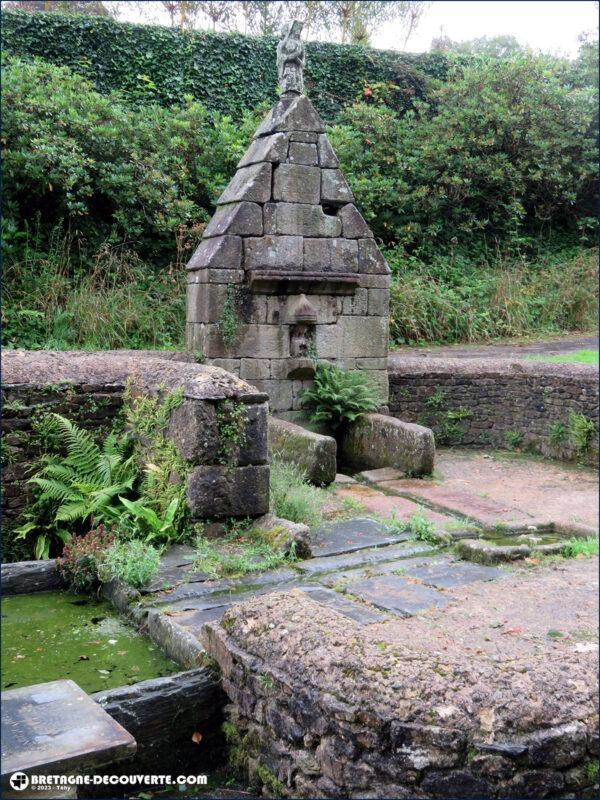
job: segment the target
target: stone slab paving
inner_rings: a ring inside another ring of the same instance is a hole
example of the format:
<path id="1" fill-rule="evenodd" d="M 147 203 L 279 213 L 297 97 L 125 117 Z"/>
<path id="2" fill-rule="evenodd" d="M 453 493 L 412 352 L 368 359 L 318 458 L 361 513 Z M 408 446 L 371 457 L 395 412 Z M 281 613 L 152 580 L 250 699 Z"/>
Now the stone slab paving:
<path id="1" fill-rule="evenodd" d="M 362 580 L 349 582 L 346 586 L 346 591 L 378 608 L 389 611 L 400 616 L 411 616 L 416 613 L 433 607 L 448 604 L 450 597 L 432 588 L 417 584 L 412 584 L 400 576 L 391 574 L 389 575 L 380 575 Z"/>
<path id="2" fill-rule="evenodd" d="M 598 475 L 590 469 L 531 458 L 462 449 L 440 449 L 436 456 L 435 480 L 431 481 L 405 479 L 380 482 L 379 486 L 385 491 L 392 491 L 411 498 L 434 504 L 437 509 L 443 509 L 464 515 L 487 527 L 492 527 L 498 523 L 511 527 L 542 526 L 552 524 L 560 527 L 580 529 L 581 533 L 598 531 Z"/>
<path id="3" fill-rule="evenodd" d="M 314 557 L 333 556 L 361 550 L 367 547 L 378 547 L 405 540 L 409 538 L 408 534 L 401 533 L 397 534 L 393 533 L 381 523 L 366 517 L 324 524 L 311 533 L 311 549 Z"/>
<path id="4" fill-rule="evenodd" d="M 60 680 L 2 692 L 2 781 L 14 772 L 41 771 L 45 774 L 68 774 L 74 770 L 79 771 L 108 764 L 135 755 L 136 740 L 71 680 Z"/>
<path id="5" fill-rule="evenodd" d="M 360 503 L 365 512 L 388 518 L 392 517 L 398 520 L 407 522 L 416 513 L 422 514 L 438 528 L 443 531 L 447 526 L 456 524 L 457 520 L 449 514 L 445 514 L 422 506 L 418 501 L 403 497 L 388 495 L 382 489 L 388 486 L 390 482 L 382 482 L 378 487 L 357 483 L 351 486 L 343 486 L 336 489 L 336 495 L 341 498 L 350 498 Z"/>

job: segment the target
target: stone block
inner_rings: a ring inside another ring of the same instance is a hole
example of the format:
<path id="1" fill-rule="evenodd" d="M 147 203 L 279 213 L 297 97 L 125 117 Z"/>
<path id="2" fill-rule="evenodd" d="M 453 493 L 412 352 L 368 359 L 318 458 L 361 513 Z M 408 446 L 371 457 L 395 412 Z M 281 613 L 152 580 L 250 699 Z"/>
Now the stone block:
<path id="1" fill-rule="evenodd" d="M 290 142 L 304 142 L 309 143 L 316 144 L 319 136 L 320 135 L 314 132 L 302 131 L 292 131 L 288 134 Z"/>
<path id="2" fill-rule="evenodd" d="M 255 517 L 266 513 L 269 507 L 269 465 L 254 465 L 230 468 L 226 466 L 204 465 L 196 467 L 189 475 L 186 492 L 187 500 L 192 518 L 197 519 L 251 516 Z"/>
<path id="3" fill-rule="evenodd" d="M 300 270 L 303 263 L 303 244 L 301 236 L 280 236 L 269 235 L 259 238 L 249 238 L 244 240 L 244 265 L 246 269 Z"/>
<path id="4" fill-rule="evenodd" d="M 335 154 L 326 134 L 320 134 L 318 138 L 318 147 L 319 163 L 322 168 L 331 168 L 335 169 L 339 166 L 339 162 Z"/>
<path id="5" fill-rule="evenodd" d="M 237 329 L 236 341 L 232 348 L 235 352 L 235 356 L 242 358 L 289 358 L 289 336 L 288 325 L 240 324 Z M 227 358 L 231 356 L 225 348 L 219 331 L 215 324 L 206 325 L 205 340 L 205 354 L 212 358 Z"/>
<path id="6" fill-rule="evenodd" d="M 342 300 L 343 304 L 342 311 L 344 315 L 355 315 L 366 316 L 368 312 L 368 294 L 369 290 L 362 288 L 356 288 L 354 295 L 345 296 Z"/>
<path id="7" fill-rule="evenodd" d="M 241 268 L 242 242 L 240 236 L 224 235 L 202 240 L 195 251 L 187 265 L 187 270 L 193 271 L 205 268 L 228 269 L 236 270 Z"/>
<path id="8" fill-rule="evenodd" d="M 216 358 L 214 359 L 210 359 L 210 365 L 221 368 L 236 375 L 240 375 L 240 371 L 241 359 L 229 358 Z"/>
<path id="9" fill-rule="evenodd" d="M 215 453 L 218 448 L 219 436 L 217 422 L 216 408 L 214 404 L 197 400 L 186 400 L 172 412 L 168 428 L 168 434 L 183 459 L 195 465 L 211 463 L 214 459 Z"/>
<path id="10" fill-rule="evenodd" d="M 206 353 L 206 326 L 201 323 L 188 323 L 186 325 L 186 350 L 198 353 L 204 356 Z"/>
<path id="11" fill-rule="evenodd" d="M 253 464 L 266 464 L 268 460 L 268 403 L 245 405 L 245 428 L 242 441 L 235 457 L 237 464 L 243 466 Z"/>
<path id="12" fill-rule="evenodd" d="M 305 238 L 303 244 L 303 257 L 304 269 L 307 271 L 329 271 L 331 259 L 330 247 L 330 243 L 327 239 L 311 238 Z"/>
<path id="13" fill-rule="evenodd" d="M 237 165 L 237 169 L 259 162 L 269 162 L 278 163 L 283 161 L 287 158 L 288 140 L 288 136 L 284 133 L 276 133 L 271 135 L 254 140 L 245 154 Z"/>
<path id="14" fill-rule="evenodd" d="M 286 555 L 290 553 L 293 547 L 296 557 L 303 558 L 310 558 L 311 554 L 310 543 L 310 530 L 308 526 L 301 523 L 296 523 L 277 517 L 273 514 L 269 513 L 256 519 L 251 528 L 270 534 L 269 539 L 277 551 Z"/>
<path id="15" fill-rule="evenodd" d="M 269 452 L 271 456 L 276 455 L 286 462 L 294 463 L 303 470 L 310 481 L 318 485 L 325 485 L 334 481 L 337 469 L 336 453 L 338 449 L 334 438 L 312 432 L 298 425 L 273 417 L 269 417 L 268 434 Z"/>
<path id="16" fill-rule="evenodd" d="M 367 290 L 368 292 L 368 316 L 388 316 L 389 312 L 389 289 L 382 289 L 372 288 Z"/>
<path id="17" fill-rule="evenodd" d="M 292 382 L 288 380 L 271 380 L 253 380 L 252 385 L 258 390 L 266 393 L 269 397 L 269 407 L 271 412 L 288 411 L 292 410 L 293 401 L 292 392 Z"/>
<path id="18" fill-rule="evenodd" d="M 271 196 L 271 163 L 257 163 L 250 166 L 239 168 L 230 182 L 217 201 L 217 205 L 221 205 L 241 201 L 246 201 L 262 203 L 267 202 Z"/>
<path id="19" fill-rule="evenodd" d="M 275 132 L 286 131 L 307 131 L 317 133 L 323 133 L 325 129 L 324 123 L 308 98 L 304 95 L 288 96 L 281 98 L 271 110 L 254 135 L 255 139 Z"/>
<path id="20" fill-rule="evenodd" d="M 2 563 L 1 568 L 1 579 L 3 595 L 19 594 L 53 590 L 61 588 L 63 584 L 59 573 L 56 567 L 56 558 L 47 560 L 27 561 L 8 563 Z M 6 469 L 5 471 L 5 483 L 6 481 Z"/>
<path id="21" fill-rule="evenodd" d="M 321 170 L 317 167 L 306 166 L 293 164 L 281 164 L 274 170 L 273 199 L 277 201 L 314 204 L 320 204 L 320 176 Z"/>
<path id="22" fill-rule="evenodd" d="M 258 204 L 246 201 L 218 207 L 203 234 L 204 239 L 225 234 L 248 236 L 260 236 L 263 232 L 262 209 Z"/>
<path id="23" fill-rule="evenodd" d="M 317 150 L 317 146 L 315 144 L 300 142 L 290 142 L 288 156 L 289 163 L 311 166 L 317 166 L 319 162 Z"/>
<path id="24" fill-rule="evenodd" d="M 342 235 L 347 238 L 373 238 L 373 234 L 362 216 L 354 204 L 348 203 L 339 209 L 338 216 L 342 223 Z"/>
<path id="25" fill-rule="evenodd" d="M 354 272 L 358 271 L 358 246 L 356 240 L 348 240 L 341 238 L 331 239 L 331 244 L 330 248 L 331 256 L 330 269 L 333 271 L 350 272 Z"/>
<path id="26" fill-rule="evenodd" d="M 433 432 L 429 429 L 422 426 L 403 422 L 395 418 L 380 414 L 367 414 L 355 422 L 350 424 L 342 437 L 341 450 L 344 461 L 359 468 L 379 469 L 383 467 L 391 467 L 414 476 L 431 474 L 434 465 L 435 447 Z"/>
<path id="27" fill-rule="evenodd" d="M 390 270 L 385 259 L 373 239 L 358 239 L 358 264 L 360 273 L 377 274 L 389 274 Z"/>
<path id="28" fill-rule="evenodd" d="M 389 288 L 391 281 L 391 277 L 389 273 L 380 275 L 368 274 L 364 273 L 360 275 L 360 286 L 366 288 Z"/>
<path id="29" fill-rule="evenodd" d="M 330 324 L 336 322 L 338 317 L 341 312 L 342 302 L 345 298 L 339 296 L 325 295 L 305 295 L 307 300 L 316 312 L 318 324 Z M 279 320 L 283 320 L 289 324 L 293 324 L 296 321 L 295 316 L 295 310 L 301 297 L 300 295 L 290 295 L 283 302 L 282 308 L 284 313 L 280 314 Z M 273 325 L 276 321 L 277 320 L 273 320 Z"/>
<path id="30" fill-rule="evenodd" d="M 340 326 L 341 318 L 337 324 L 325 325 L 320 325 L 316 327 L 315 336 L 315 346 L 318 357 L 324 359 L 338 359 L 341 348 Z"/>
<path id="31" fill-rule="evenodd" d="M 277 203 L 276 208 L 276 219 L 275 226 L 277 235 L 297 235 L 307 237 L 338 237 L 341 233 L 341 223 L 337 218 L 325 214 L 321 206 L 296 203 Z"/>
<path id="32" fill-rule="evenodd" d="M 350 189 L 341 171 L 337 169 L 321 169 L 321 202 L 335 205 L 339 205 L 353 202 L 354 198 Z"/>
<path id="33" fill-rule="evenodd" d="M 387 355 L 388 329 L 388 322 L 387 318 L 350 316 L 340 318 L 338 325 L 340 329 L 340 340 L 343 344 L 343 352 L 345 356 L 364 357 L 382 357 Z"/>
<path id="34" fill-rule="evenodd" d="M 274 203 L 266 203 L 263 207 L 263 230 L 265 235 L 276 233 L 276 211 L 277 205 Z"/>
<path id="35" fill-rule="evenodd" d="M 227 285 L 221 284 L 189 283 L 187 289 L 187 323 L 200 323 L 217 322 L 221 316 L 227 293 Z"/>
<path id="36" fill-rule="evenodd" d="M 240 373 L 240 377 L 251 382 L 252 379 L 268 379 L 270 376 L 270 368 L 271 362 L 269 359 L 249 358 L 241 358 Z"/>

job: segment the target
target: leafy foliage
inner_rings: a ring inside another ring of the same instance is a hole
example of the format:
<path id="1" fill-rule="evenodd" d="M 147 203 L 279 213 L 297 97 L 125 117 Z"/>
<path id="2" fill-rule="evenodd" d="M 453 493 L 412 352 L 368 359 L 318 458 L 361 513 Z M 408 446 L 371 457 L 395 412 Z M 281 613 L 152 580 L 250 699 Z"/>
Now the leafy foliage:
<path id="1" fill-rule="evenodd" d="M 161 518 L 153 509 L 143 504 L 142 500 L 131 501 L 124 497 L 119 497 L 120 501 L 133 519 L 133 535 L 141 534 L 146 542 L 156 541 L 161 542 L 168 542 L 177 538 L 178 533 L 175 521 L 181 498 L 174 496 Z M 122 528 L 127 526 L 126 520 L 121 519 L 120 524 Z"/>
<path id="2" fill-rule="evenodd" d="M 367 375 L 360 371 L 347 371 L 326 362 L 319 362 L 316 366 L 313 385 L 308 389 L 303 390 L 301 397 L 304 407 L 308 409 L 311 419 L 316 422 L 323 422 L 335 429 L 345 421 L 353 422 L 366 413 L 377 410 L 382 403 L 376 387 L 372 385 Z"/>
<path id="3" fill-rule="evenodd" d="M 314 527 L 320 523 L 323 517 L 322 508 L 327 498 L 327 492 L 308 483 L 305 474 L 296 464 L 285 462 L 275 453 L 271 461 L 270 470 L 270 510 L 277 516 L 284 519 Z"/>
<path id="4" fill-rule="evenodd" d="M 119 502 L 119 496 L 132 488 L 136 473 L 134 458 L 128 454 L 129 443 L 126 438 L 111 433 L 105 440 L 101 449 L 94 441 L 90 433 L 83 430 L 64 417 L 54 414 L 67 454 L 65 458 L 52 457 L 30 481 L 42 489 L 40 501 L 53 501 L 56 505 L 55 521 L 68 523 L 93 517 L 101 521 L 111 517 L 111 511 Z"/>
<path id="5" fill-rule="evenodd" d="M 66 581 L 72 590 L 79 593 L 89 593 L 95 589 L 99 583 L 98 567 L 104 557 L 106 549 L 113 544 L 115 538 L 114 533 L 103 525 L 99 525 L 85 535 L 76 537 L 64 546 L 62 557 L 57 560 L 57 566 L 62 578 Z"/>
<path id="6" fill-rule="evenodd" d="M 225 34 L 121 23 L 104 18 L 69 17 L 58 14 L 32 14 L 6 11 L 3 15 L 2 37 L 5 52 L 28 58 L 39 56 L 52 63 L 69 67 L 92 81 L 98 90 L 105 93 L 120 89 L 134 104 L 156 102 L 166 106 L 181 103 L 188 94 L 211 109 L 236 117 L 264 102 L 273 103 L 277 95 L 276 52 L 277 38 L 270 36 L 255 38 L 238 34 Z M 306 43 L 307 61 L 305 80 L 308 92 L 313 93 L 316 106 L 326 119 L 331 119 L 360 93 L 365 83 L 390 82 L 401 85 L 403 102 L 426 94 L 427 76 L 445 77 L 447 58 L 442 54 L 413 55 L 316 41 Z"/>
<path id="7" fill-rule="evenodd" d="M 149 582 L 158 572 L 160 561 L 160 552 L 151 545 L 140 540 L 132 540 L 128 541 L 116 541 L 107 549 L 99 565 L 99 578 L 104 582 L 115 579 L 120 580 L 136 588 L 140 588 Z"/>
<path id="8" fill-rule="evenodd" d="M 579 538 L 570 538 L 565 544 L 563 550 L 563 556 L 566 558 L 583 558 L 597 556 L 599 553 L 599 542 L 597 537 L 589 537 L 585 539 Z"/>
<path id="9" fill-rule="evenodd" d="M 597 91 L 591 86 L 575 87 L 562 62 L 526 54 L 509 59 L 481 59 L 454 67 L 447 83 L 438 82 L 426 101 L 415 101 L 413 109 L 401 117 L 385 105 L 358 104 L 343 110 L 330 136 L 356 197 L 375 233 L 390 245 L 398 244 L 422 259 L 430 258 L 441 249 L 456 251 L 465 246 L 495 249 L 500 241 L 520 249 L 531 244 L 531 237 L 563 228 L 585 233 L 594 229 L 597 147 Z"/>

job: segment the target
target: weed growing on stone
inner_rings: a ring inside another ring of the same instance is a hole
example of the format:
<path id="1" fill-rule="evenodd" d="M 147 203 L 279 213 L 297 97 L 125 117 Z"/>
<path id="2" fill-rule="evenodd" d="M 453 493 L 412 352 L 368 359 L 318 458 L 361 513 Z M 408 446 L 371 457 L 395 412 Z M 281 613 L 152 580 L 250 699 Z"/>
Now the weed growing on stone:
<path id="1" fill-rule="evenodd" d="M 400 520 L 393 516 L 384 522 L 393 533 L 409 533 L 413 535 L 415 539 L 435 544 L 439 544 L 439 538 L 436 532 L 434 524 L 426 517 L 422 509 L 413 514 L 408 520 Z"/>
<path id="2" fill-rule="evenodd" d="M 364 505 L 359 501 L 353 497 L 349 496 L 345 496 L 342 501 L 343 512 L 346 514 L 352 515 L 364 512 Z"/>
<path id="3" fill-rule="evenodd" d="M 586 774 L 589 780 L 596 781 L 598 777 L 599 771 L 599 763 L 598 759 L 593 759 L 588 762 L 586 766 Z"/>
<path id="4" fill-rule="evenodd" d="M 237 452 L 243 445 L 245 441 L 246 415 L 244 405 L 227 399 L 217 407 L 217 423 L 219 435 L 219 446 L 216 459 L 223 465 L 231 465 Z"/>
<path id="5" fill-rule="evenodd" d="M 571 410 L 569 414 L 569 429 L 570 439 L 575 448 L 577 456 L 580 458 L 586 455 L 592 440 L 596 432 L 596 425 L 594 421 L 588 418 L 583 414 Z"/>
<path id="6" fill-rule="evenodd" d="M 206 539 L 202 534 L 198 535 L 195 542 L 196 554 L 193 567 L 194 571 L 204 572 L 212 578 L 231 577 L 238 577 L 249 573 L 270 570 L 295 560 L 295 549 L 293 545 L 287 553 L 277 550 L 270 541 L 269 532 L 251 528 L 241 529 L 234 525 L 224 537 L 217 541 Z"/>
<path id="7" fill-rule="evenodd" d="M 522 446 L 523 440 L 523 433 L 516 431 L 507 431 L 505 435 L 505 442 L 508 449 L 514 450 L 518 449 Z"/>
<path id="8" fill-rule="evenodd" d="M 101 580 L 105 582 L 113 579 L 120 580 L 136 588 L 140 588 L 149 582 L 158 572 L 160 561 L 160 551 L 148 544 L 139 540 L 119 541 L 112 544 L 105 552 L 98 569 Z"/>
<path id="9" fill-rule="evenodd" d="M 224 345 L 228 349 L 233 346 L 236 340 L 238 332 L 238 308 L 239 304 L 238 293 L 236 287 L 232 285 L 228 285 L 226 293 L 226 297 L 221 314 L 220 318 L 217 323 L 217 327 Z"/>
<path id="10" fill-rule="evenodd" d="M 557 422 L 551 425 L 549 429 L 549 441 L 552 447 L 557 448 L 564 444 L 567 438 L 567 428 L 563 423 Z"/>
<path id="11" fill-rule="evenodd" d="M 313 527 L 319 524 L 323 517 L 322 508 L 328 497 L 327 492 L 308 483 L 304 472 L 294 464 L 286 462 L 275 456 L 271 460 L 270 477 L 270 510 L 278 517 Z"/>
<path id="12" fill-rule="evenodd" d="M 599 553 L 599 542 L 597 538 L 593 537 L 589 537 L 585 539 L 579 538 L 570 538 L 565 544 L 562 553 L 565 558 L 576 558 L 597 556 Z"/>

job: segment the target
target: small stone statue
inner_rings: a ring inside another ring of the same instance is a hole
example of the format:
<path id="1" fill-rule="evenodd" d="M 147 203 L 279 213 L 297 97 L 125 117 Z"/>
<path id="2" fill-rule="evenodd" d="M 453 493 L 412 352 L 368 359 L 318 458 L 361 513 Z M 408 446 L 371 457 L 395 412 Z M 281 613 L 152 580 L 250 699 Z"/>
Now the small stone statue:
<path id="1" fill-rule="evenodd" d="M 289 93 L 302 94 L 304 89 L 303 82 L 304 48 L 300 36 L 303 25 L 302 21 L 294 20 L 284 27 L 281 39 L 277 48 L 277 59 L 278 75 L 282 96 Z"/>

